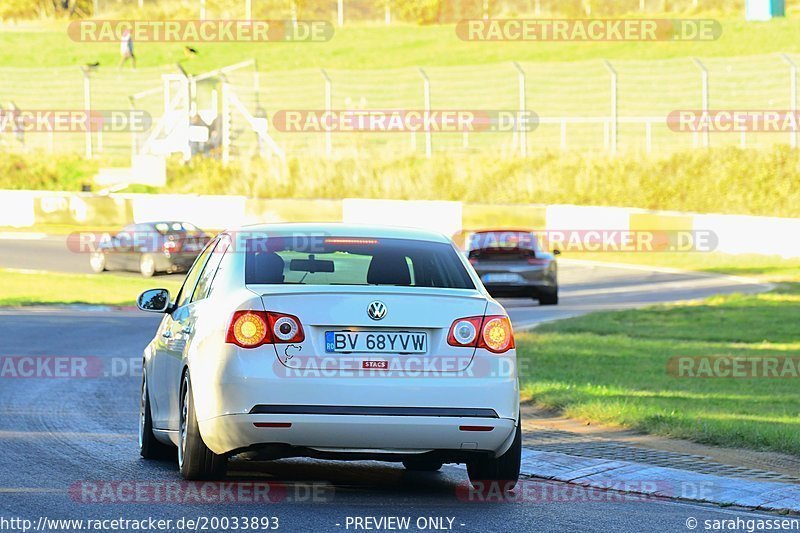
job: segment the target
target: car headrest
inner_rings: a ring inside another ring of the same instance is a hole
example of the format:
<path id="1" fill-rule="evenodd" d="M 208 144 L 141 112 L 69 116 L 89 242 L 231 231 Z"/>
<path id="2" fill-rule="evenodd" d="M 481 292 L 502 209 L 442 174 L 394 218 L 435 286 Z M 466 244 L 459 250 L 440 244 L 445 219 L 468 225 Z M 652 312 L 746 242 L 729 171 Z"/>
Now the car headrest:
<path id="1" fill-rule="evenodd" d="M 368 269 L 367 280 L 369 284 L 406 286 L 411 284 L 411 278 L 408 264 L 405 256 L 401 254 L 389 254 L 385 253 L 373 256 Z"/>
<path id="2" fill-rule="evenodd" d="M 271 251 L 255 252 L 247 262 L 246 282 L 252 284 L 279 284 L 284 282 L 284 260 L 276 253 Z"/>

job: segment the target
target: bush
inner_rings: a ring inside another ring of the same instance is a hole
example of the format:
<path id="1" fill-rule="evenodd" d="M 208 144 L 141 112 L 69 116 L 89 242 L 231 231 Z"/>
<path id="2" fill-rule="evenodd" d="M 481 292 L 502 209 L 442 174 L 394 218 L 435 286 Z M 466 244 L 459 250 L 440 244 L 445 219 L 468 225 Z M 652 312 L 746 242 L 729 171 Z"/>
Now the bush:
<path id="1" fill-rule="evenodd" d="M 350 197 L 457 200 L 493 203 L 564 203 L 636 207 L 649 209 L 800 217 L 800 153 L 784 145 L 768 150 L 742 149 L 733 147 L 686 151 L 663 157 L 630 154 L 613 157 L 601 157 L 576 153 L 546 152 L 527 158 L 490 155 L 437 154 L 431 160 L 415 157 L 369 157 L 329 160 L 319 157 L 295 157 L 282 164 L 253 159 L 223 167 L 216 159 L 196 160 L 187 165 L 171 163 L 167 188 L 169 192 L 220 194 L 238 194 L 257 197 L 332 198 Z"/>
<path id="2" fill-rule="evenodd" d="M 578 152 L 544 152 L 525 158 L 488 154 L 436 154 L 431 158 L 367 155 L 336 159 L 308 156 L 290 157 L 284 164 L 276 160 L 242 159 L 225 166 L 217 159 L 197 158 L 185 165 L 177 159 L 169 160 L 167 186 L 158 190 L 138 186 L 127 190 L 156 192 L 241 195 L 266 198 L 341 198 L 345 197 L 458 200 L 481 203 L 558 203 L 634 207 L 646 209 L 800 217 L 800 152 L 783 145 L 768 150 L 744 149 L 732 147 L 687 151 L 660 157 L 634 153 L 613 157 L 590 155 Z M 90 182 L 101 162 L 85 160 L 77 156 L 15 155 L 0 156 L 0 188 L 20 189 L 79 190 L 81 183 Z"/>
<path id="3" fill-rule="evenodd" d="M 0 157 L 0 189 L 31 190 L 56 190 L 79 191 L 83 183 L 91 183 L 92 179 L 98 168 L 98 162 L 90 161 L 78 156 L 55 156 L 47 154 L 14 154 L 2 153 Z"/>

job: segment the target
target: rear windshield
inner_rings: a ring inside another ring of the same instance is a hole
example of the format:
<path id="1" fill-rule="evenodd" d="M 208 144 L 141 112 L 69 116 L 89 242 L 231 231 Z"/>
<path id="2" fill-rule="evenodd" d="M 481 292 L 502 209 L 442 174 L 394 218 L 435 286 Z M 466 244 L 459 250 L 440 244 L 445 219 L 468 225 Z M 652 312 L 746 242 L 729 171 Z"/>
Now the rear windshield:
<path id="1" fill-rule="evenodd" d="M 536 236 L 533 232 L 523 231 L 485 231 L 475 233 L 470 236 L 468 247 L 468 251 L 477 251 L 475 250 L 500 252 L 507 251 L 538 251 L 538 245 Z"/>
<path id="2" fill-rule="evenodd" d="M 359 285 L 432 287 L 458 289 L 475 289 L 474 285 L 456 251 L 450 244 L 402 239 L 383 239 L 340 237 L 321 237 L 309 239 L 296 239 L 289 237 L 270 237 L 246 240 L 245 283 L 251 284 Z"/>
<path id="3" fill-rule="evenodd" d="M 497 260 L 502 261 L 506 260 L 535 257 L 538 250 L 535 234 L 531 232 L 511 231 L 494 231 L 490 232 L 477 232 L 470 237 L 467 249 L 470 260 Z"/>

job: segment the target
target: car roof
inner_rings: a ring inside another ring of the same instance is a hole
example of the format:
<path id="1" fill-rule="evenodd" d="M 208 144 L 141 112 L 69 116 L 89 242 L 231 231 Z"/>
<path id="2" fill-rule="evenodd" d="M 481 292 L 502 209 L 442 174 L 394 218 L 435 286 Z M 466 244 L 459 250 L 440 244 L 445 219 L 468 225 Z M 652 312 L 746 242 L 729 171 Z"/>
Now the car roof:
<path id="1" fill-rule="evenodd" d="M 329 223 L 266 223 L 241 226 L 237 228 L 230 228 L 225 232 L 230 233 L 264 232 L 269 235 L 282 236 L 301 234 L 325 234 L 336 237 L 392 238 L 449 243 L 451 239 L 442 233 L 438 232 L 406 227 L 359 224 Z"/>

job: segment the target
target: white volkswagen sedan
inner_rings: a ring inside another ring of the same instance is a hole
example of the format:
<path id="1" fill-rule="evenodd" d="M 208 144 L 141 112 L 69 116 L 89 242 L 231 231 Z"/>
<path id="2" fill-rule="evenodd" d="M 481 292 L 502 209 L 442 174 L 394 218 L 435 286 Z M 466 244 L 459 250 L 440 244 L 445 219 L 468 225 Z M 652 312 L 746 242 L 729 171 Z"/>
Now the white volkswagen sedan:
<path id="1" fill-rule="evenodd" d="M 267 460 L 295 457 L 402 462 L 409 470 L 436 471 L 445 463 L 464 463 L 473 482 L 502 481 L 508 489 L 518 480 L 521 449 L 518 384 L 513 333 L 506 311 L 487 293 L 475 271 L 447 236 L 409 229 L 327 224 L 283 224 L 246 227 L 220 234 L 200 253 L 174 300 L 165 289 L 152 289 L 138 296 L 139 309 L 165 314 L 155 337 L 145 349 L 139 430 L 141 454 L 146 458 L 162 457 L 177 445 L 180 473 L 187 479 L 210 479 L 224 476 L 228 458 Z"/>

